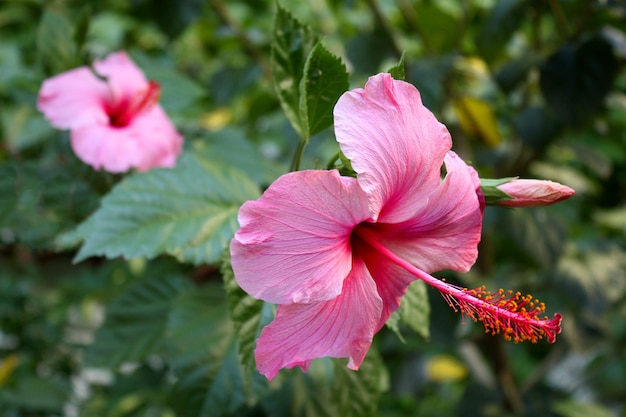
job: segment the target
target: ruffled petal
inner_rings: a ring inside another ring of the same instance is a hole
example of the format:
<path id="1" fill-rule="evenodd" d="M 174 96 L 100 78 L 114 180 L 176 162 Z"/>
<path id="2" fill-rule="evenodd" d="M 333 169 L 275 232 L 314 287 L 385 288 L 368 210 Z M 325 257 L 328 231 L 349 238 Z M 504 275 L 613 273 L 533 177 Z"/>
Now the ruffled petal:
<path id="1" fill-rule="evenodd" d="M 445 154 L 451 147 L 451 139 L 448 131 L 422 103 L 418 90 L 412 84 L 395 80 L 388 74 L 379 74 L 370 78 L 364 89 L 357 89 L 343 94 L 334 108 L 335 128 L 337 139 L 343 152 L 351 161 L 361 187 L 370 195 L 372 212 L 378 214 L 378 221 L 395 223 L 403 221 L 410 217 L 415 207 L 439 184 L 440 170 Z"/>
<path id="2" fill-rule="evenodd" d="M 236 234 L 231 244 L 232 264 L 237 282 L 247 292 L 254 297 L 276 304 L 302 303 L 330 300 L 340 294 L 345 279 L 352 267 L 350 237 L 353 226 L 371 217 L 367 207 L 367 197 L 354 178 L 340 177 L 337 171 L 301 171 L 283 175 L 268 188 L 259 200 L 246 202 L 240 209 L 239 216 L 240 229 Z"/>
<path id="3" fill-rule="evenodd" d="M 44 81 L 39 93 L 37 107 L 54 127 L 61 129 L 73 129 L 96 123 L 103 124 L 108 122 L 108 116 L 106 110 L 106 104 L 109 92 L 105 82 L 97 78 L 89 68 L 81 67 L 60 74 Z"/>
<path id="4" fill-rule="evenodd" d="M 111 105 L 131 100 L 136 93 L 146 90 L 148 87 L 148 82 L 140 68 L 132 61 L 126 52 L 122 51 L 108 55 L 105 59 L 95 61 L 93 65 L 97 73 L 102 76 L 107 78 L 107 82 L 110 89 L 108 94 L 111 94 Z"/>
<path id="5" fill-rule="evenodd" d="M 345 279 L 341 295 L 329 301 L 307 304 L 291 304 L 279 306 L 275 320 L 264 328 L 258 340 L 255 355 L 258 370 L 269 379 L 273 379 L 281 368 L 291 368 L 299 366 L 306 371 L 313 359 L 323 357 L 349 357 L 348 368 L 355 370 L 359 368 L 368 351 L 377 328 L 383 303 L 377 293 L 375 284 L 361 261 L 357 259 L 349 276 Z"/>
<path id="6" fill-rule="evenodd" d="M 385 246 L 400 257 L 408 261 L 426 273 L 447 269 L 463 272 L 468 271 L 477 259 L 482 225 L 482 211 L 474 179 L 476 172 L 454 153 L 449 151 L 445 159 L 447 174 L 443 182 L 420 206 L 411 219 L 399 224 L 379 224 L 375 226 Z"/>

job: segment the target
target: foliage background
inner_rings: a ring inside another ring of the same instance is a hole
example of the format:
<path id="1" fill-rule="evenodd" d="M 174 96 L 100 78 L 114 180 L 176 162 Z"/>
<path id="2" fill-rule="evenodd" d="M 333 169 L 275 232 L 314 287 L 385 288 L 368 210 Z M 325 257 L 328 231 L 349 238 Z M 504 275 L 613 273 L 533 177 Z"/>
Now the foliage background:
<path id="1" fill-rule="evenodd" d="M 479 262 L 468 275 L 442 274 L 466 286 L 505 287 L 532 293 L 564 316 L 563 331 L 556 344 L 516 345 L 482 334 L 480 326 L 461 322 L 436 294 L 413 294 L 417 301 L 394 326 L 404 340 L 385 328 L 376 337 L 372 351 L 359 373 L 345 370 L 342 360 L 317 360 L 308 374 L 285 370 L 271 385 L 255 372 L 250 354 L 257 330 L 273 316 L 271 307 L 242 296 L 222 252 L 231 236 L 238 207 L 288 170 L 300 139 L 281 106 L 273 84 L 271 51 L 277 7 L 274 1 L 172 0 L 1 0 L 0 7 L 0 416 L 348 416 L 626 416 L 626 74 L 622 69 L 626 54 L 626 7 L 621 2 L 584 0 L 515 0 L 281 1 L 281 5 L 322 38 L 322 45 L 348 65 L 350 87 L 362 86 L 367 77 L 396 65 L 404 51 L 406 78 L 420 89 L 425 104 L 450 128 L 456 151 L 475 165 L 483 177 L 517 176 L 553 179 L 577 189 L 576 197 L 553 207 L 518 210 L 487 208 Z M 186 138 L 185 152 L 176 170 L 116 176 L 85 167 L 70 151 L 67 132 L 54 131 L 35 108 L 38 89 L 45 78 L 121 49 L 128 50 L 139 66 L 162 86 L 162 104 Z M 338 150 L 330 128 L 312 136 L 300 168 L 323 168 Z"/>

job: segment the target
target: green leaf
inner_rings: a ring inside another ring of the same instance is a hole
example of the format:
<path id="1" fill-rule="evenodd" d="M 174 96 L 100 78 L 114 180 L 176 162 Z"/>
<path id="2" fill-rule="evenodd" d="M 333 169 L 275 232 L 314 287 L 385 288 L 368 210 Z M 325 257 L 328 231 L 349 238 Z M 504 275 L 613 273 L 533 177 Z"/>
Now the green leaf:
<path id="1" fill-rule="evenodd" d="M 340 359 L 332 358 L 320 358 L 313 361 L 309 370 L 305 373 L 297 369 L 281 372 L 277 379 L 285 378 L 279 389 L 273 389 L 268 396 L 262 399 L 261 404 L 267 415 L 275 416 L 330 417 L 365 417 L 375 415 L 380 395 L 388 388 L 388 375 L 378 354 L 375 349 L 371 348 L 358 371 L 351 370 L 346 367 L 347 362 L 345 358 Z"/>
<path id="2" fill-rule="evenodd" d="M 303 77 L 305 65 L 308 56 L 317 42 L 317 38 L 309 27 L 302 24 L 287 11 L 277 4 L 277 9 L 273 32 L 271 63 L 275 90 L 284 111 L 291 124 L 301 137 L 305 134 L 300 118 L 300 83 Z"/>
<path id="3" fill-rule="evenodd" d="M 222 292 L 218 286 L 210 286 L 199 291 L 188 292 L 176 298 L 174 307 L 167 324 L 171 363 L 178 381 L 172 395 L 174 408 L 178 415 L 193 417 L 214 417 L 233 414 L 247 402 L 246 383 L 243 372 L 238 360 L 235 340 L 233 336 L 232 325 L 228 318 Z"/>
<path id="4" fill-rule="evenodd" d="M 0 203 L 0 226 L 3 230 L 2 241 L 17 241 L 39 248 L 50 248 L 56 234 L 65 230 L 75 228 L 77 223 L 83 219 L 97 207 L 99 197 L 86 181 L 85 170 L 79 168 L 75 171 L 71 166 L 57 164 L 50 166 L 43 162 L 26 161 L 22 162 L 14 160 L 0 166 L 0 193 L 3 197 Z"/>
<path id="5" fill-rule="evenodd" d="M 0 392 L 0 403 L 4 407 L 15 406 L 19 407 L 23 410 L 28 410 L 31 412 L 24 411 L 25 414 L 38 414 L 33 411 L 38 410 L 42 414 L 53 414 L 60 415 L 63 411 L 63 406 L 68 402 L 71 391 L 70 383 L 65 380 L 43 378 L 38 375 L 25 375 L 18 378 L 15 387 L 4 387 Z"/>
<path id="6" fill-rule="evenodd" d="M 456 45 L 458 36 L 461 34 L 459 26 L 459 19 L 453 16 L 449 13 L 436 2 L 419 2 L 416 6 L 415 16 L 416 22 L 420 29 L 420 35 L 433 53 L 440 54 L 448 52 Z"/>
<path id="7" fill-rule="evenodd" d="M 280 417 L 289 417 L 293 416 L 306 417 L 340 417 L 337 406 L 332 396 L 331 391 L 333 366 L 330 358 L 323 358 L 314 360 L 307 373 L 303 373 L 299 368 L 289 371 L 282 371 L 277 378 L 287 377 L 279 389 L 272 390 L 269 395 L 261 399 L 261 403 L 266 415 Z"/>
<path id="8" fill-rule="evenodd" d="M 386 324 L 403 341 L 400 331 L 400 324 L 408 325 L 412 330 L 425 339 L 428 339 L 430 335 L 429 331 L 430 307 L 428 298 L 426 285 L 423 281 L 417 280 L 412 283 L 403 297 L 399 308 L 390 317 Z"/>
<path id="9" fill-rule="evenodd" d="M 238 226 L 237 215 L 239 208 L 244 201 L 257 198 L 260 193 L 257 186 L 241 172 L 214 161 L 209 161 L 192 154 L 187 154 L 181 157 L 175 169 L 155 169 L 148 172 L 131 175 L 118 184 L 102 201 L 101 207 L 85 222 L 79 226 L 78 234 L 85 240 L 74 261 L 78 262 L 90 256 L 97 256 L 134 258 L 141 257 L 152 258 L 163 253 L 171 254 L 182 261 L 197 264 L 218 262 Z"/>
<path id="10" fill-rule="evenodd" d="M 300 82 L 300 99 L 299 108 L 302 132 L 307 139 L 331 125 L 333 121 L 333 108 L 339 98 L 349 87 L 349 75 L 341 59 L 330 53 L 322 44 L 318 43 L 309 54 L 305 64 L 303 77 Z"/>
<path id="11" fill-rule="evenodd" d="M 224 164 L 237 167 L 259 186 L 262 187 L 272 182 L 279 176 L 286 171 L 287 167 L 280 164 L 275 161 L 271 161 L 262 155 L 257 146 L 250 141 L 242 130 L 234 127 L 228 127 L 221 130 L 207 133 L 203 140 L 193 143 L 194 150 L 200 151 L 203 155 L 210 155 L 212 159 L 221 161 Z"/>
<path id="12" fill-rule="evenodd" d="M 46 8 L 41 18 L 37 31 L 37 48 L 38 54 L 43 63 L 51 74 L 56 74 L 64 71 L 79 65 L 77 49 L 74 40 L 73 29 L 69 21 L 65 16 L 50 9 Z"/>
<path id="13" fill-rule="evenodd" d="M 255 341 L 261 329 L 261 317 L 265 303 L 262 301 L 253 298 L 244 292 L 238 285 L 235 279 L 231 264 L 230 256 L 226 256 L 222 264 L 221 270 L 224 280 L 224 286 L 227 295 L 228 309 L 231 317 L 235 325 L 235 331 L 239 344 L 238 348 L 241 362 L 247 369 L 251 369 L 254 365 L 254 357 L 253 352 L 255 345 Z"/>
<path id="14" fill-rule="evenodd" d="M 335 376 L 331 391 L 334 401 L 338 406 L 340 416 L 345 417 L 353 417 L 372 416 L 376 415 L 379 397 L 388 387 L 388 375 L 381 358 L 374 349 L 371 349 L 358 371 L 349 370 L 345 365 L 345 361 L 334 360 Z"/>
<path id="15" fill-rule="evenodd" d="M 405 52 L 403 52 L 401 57 L 397 64 L 388 69 L 387 73 L 390 73 L 393 78 L 397 80 L 405 80 L 406 76 L 405 69 Z"/>
<path id="16" fill-rule="evenodd" d="M 552 406 L 552 410 L 563 417 L 614 417 L 616 414 L 609 409 L 601 405 L 593 403 L 589 403 L 571 400 L 564 400 L 557 402 Z"/>
<path id="17" fill-rule="evenodd" d="M 88 366 L 115 368 L 123 363 L 140 361 L 152 354 L 159 352 L 164 346 L 163 341 L 165 334 L 167 318 L 172 306 L 172 300 L 180 293 L 193 287 L 191 283 L 183 277 L 175 275 L 164 275 L 140 280 L 111 302 L 107 309 L 106 322 L 98 329 L 94 342 L 87 348 L 85 361 Z"/>
<path id="18" fill-rule="evenodd" d="M 159 64 L 153 59 L 150 65 L 145 65 L 149 59 L 143 58 L 142 61 L 143 65 L 141 69 L 145 69 L 146 77 L 159 83 L 161 87 L 161 98 L 160 102 L 162 106 L 167 112 L 180 113 L 191 108 L 193 109 L 197 101 L 205 96 L 208 91 L 191 79 L 172 69 L 166 68 Z"/>

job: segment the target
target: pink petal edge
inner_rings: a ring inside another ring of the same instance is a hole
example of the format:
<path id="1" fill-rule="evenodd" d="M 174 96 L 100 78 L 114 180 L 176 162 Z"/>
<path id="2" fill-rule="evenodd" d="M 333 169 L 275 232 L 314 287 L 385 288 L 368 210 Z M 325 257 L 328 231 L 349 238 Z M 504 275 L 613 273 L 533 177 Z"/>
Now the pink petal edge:
<path id="1" fill-rule="evenodd" d="M 361 261 L 357 260 L 349 276 L 345 279 L 341 295 L 329 301 L 307 304 L 291 304 L 279 306 L 276 317 L 272 323 L 264 328 L 258 340 L 255 355 L 258 370 L 270 380 L 274 378 L 280 369 L 299 366 L 306 371 L 314 358 L 327 357 L 349 357 L 348 368 L 355 370 L 359 368 L 369 349 L 378 324 L 382 306 L 382 302 L 376 291 L 375 284 Z"/>
<path id="2" fill-rule="evenodd" d="M 108 88 L 105 82 L 99 79 L 86 67 L 81 67 L 63 73 L 48 79 L 43 83 L 38 96 L 37 107 L 54 127 L 61 129 L 71 129 L 78 128 L 93 124 L 101 124 L 108 123 L 108 116 L 106 110 L 106 102 L 108 94 Z"/>

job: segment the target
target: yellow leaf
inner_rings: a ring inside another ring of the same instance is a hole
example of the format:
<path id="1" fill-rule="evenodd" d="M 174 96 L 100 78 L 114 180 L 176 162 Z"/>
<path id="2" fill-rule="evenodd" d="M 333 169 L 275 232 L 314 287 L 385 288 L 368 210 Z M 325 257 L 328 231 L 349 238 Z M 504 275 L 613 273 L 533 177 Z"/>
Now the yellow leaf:
<path id="1" fill-rule="evenodd" d="M 0 362 L 0 387 L 8 380 L 11 375 L 13 371 L 17 366 L 19 362 L 19 357 L 15 354 L 10 354 L 1 361 Z"/>
<path id="2" fill-rule="evenodd" d="M 218 130 L 224 127 L 231 122 L 232 118 L 232 112 L 227 108 L 220 108 L 205 114 L 201 117 L 200 124 L 205 129 L 213 131 Z"/>
<path id="3" fill-rule="evenodd" d="M 453 102 L 453 107 L 457 115 L 462 130 L 469 136 L 478 136 L 488 145 L 494 147 L 500 144 L 502 139 L 500 134 L 494 114 L 488 103 L 482 100 L 470 97 L 461 97 Z"/>
<path id="4" fill-rule="evenodd" d="M 435 382 L 455 382 L 463 379 L 467 376 L 468 371 L 464 364 L 455 358 L 449 355 L 442 355 L 435 355 L 426 362 L 425 370 L 428 380 Z"/>

